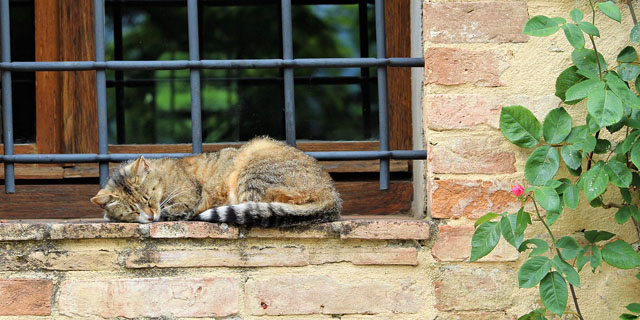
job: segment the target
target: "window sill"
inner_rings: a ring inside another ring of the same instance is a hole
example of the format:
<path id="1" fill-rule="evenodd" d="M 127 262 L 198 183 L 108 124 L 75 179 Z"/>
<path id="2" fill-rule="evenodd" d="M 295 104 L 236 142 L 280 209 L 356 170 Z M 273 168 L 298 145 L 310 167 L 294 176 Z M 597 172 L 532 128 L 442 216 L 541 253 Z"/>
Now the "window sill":
<path id="1" fill-rule="evenodd" d="M 62 240 L 75 239 L 122 239 L 127 238 L 160 239 L 229 239 L 256 238 L 341 239 L 400 240 L 429 240 L 430 229 L 428 221 L 395 216 L 393 217 L 345 217 L 342 221 L 290 228 L 271 229 L 259 228 L 253 228 L 249 229 L 222 224 L 190 221 L 168 222 L 160 222 L 148 224 L 126 223 L 110 223 L 95 219 L 87 219 L 71 221 L 55 220 L 3 220 L 0 224 L 0 241 Z"/>

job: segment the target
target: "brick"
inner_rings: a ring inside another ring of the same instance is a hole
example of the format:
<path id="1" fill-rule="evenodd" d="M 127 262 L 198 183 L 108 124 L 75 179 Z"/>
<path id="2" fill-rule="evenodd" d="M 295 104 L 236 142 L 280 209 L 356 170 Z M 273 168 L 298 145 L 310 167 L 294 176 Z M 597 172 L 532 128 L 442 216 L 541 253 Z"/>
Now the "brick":
<path id="1" fill-rule="evenodd" d="M 350 262 L 355 265 L 418 265 L 416 248 L 395 248 L 382 247 L 378 248 L 342 248 L 338 249 L 324 248 L 312 250 L 309 260 L 311 264 L 320 264 L 344 262 Z"/>
<path id="2" fill-rule="evenodd" d="M 68 252 L 62 251 L 58 251 L 45 253 L 41 252 L 34 252 L 28 255 L 29 265 L 37 265 L 46 270 L 112 270 L 118 268 L 117 262 L 118 254 L 111 251 L 102 251 L 95 250 L 91 251 L 72 251 Z"/>
<path id="3" fill-rule="evenodd" d="M 430 229 L 427 221 L 419 220 L 357 220 L 353 221 L 344 221 L 342 226 L 341 239 L 376 239 L 421 240 L 425 240 L 429 238 Z"/>
<path id="4" fill-rule="evenodd" d="M 304 239 L 336 238 L 340 235 L 339 234 L 342 223 L 338 221 L 335 222 L 315 224 L 304 226 L 277 229 L 275 228 L 252 228 L 247 232 L 246 237 L 251 238 L 277 238 L 281 239 L 285 238 Z"/>
<path id="5" fill-rule="evenodd" d="M 127 318 L 144 317 L 222 317 L 237 314 L 239 306 L 238 302 L 240 290 L 240 283 L 238 279 L 232 278 L 145 278 L 139 279 L 70 280 L 66 280 L 62 282 L 58 299 L 58 312 L 69 317 L 85 317 L 94 316 L 108 318 L 123 317 Z"/>
<path id="6" fill-rule="evenodd" d="M 140 224 L 136 223 L 119 223 L 101 222 L 99 223 L 54 223 L 50 224 L 51 229 L 50 234 L 50 239 L 95 239 L 130 238 L 140 237 L 141 235 L 139 230 Z"/>
<path id="7" fill-rule="evenodd" d="M 31 279 L 10 279 L 5 280 L 0 280 L 0 316 L 24 316 L 28 315 L 37 316 L 46 316 L 51 314 L 51 305 L 50 303 L 53 291 L 53 284 L 51 280 Z"/>
<path id="8" fill-rule="evenodd" d="M 46 230 L 46 224 L 36 223 L 0 223 L 0 241 L 12 241 L 35 240 L 41 240 L 45 238 Z"/>
<path id="9" fill-rule="evenodd" d="M 296 247 L 289 247 L 285 248 L 254 248 L 243 250 L 231 250 L 227 249 L 219 250 L 195 250 L 144 251 L 132 253 L 126 260 L 126 268 L 153 268 L 196 267 L 215 267 L 219 266 L 228 267 L 251 267 L 284 266 L 292 267 L 299 266 L 304 266 L 309 264 L 309 258 L 307 253 L 304 248 Z"/>
<path id="10" fill-rule="evenodd" d="M 426 49 L 425 56 L 425 69 L 426 83 L 431 84 L 449 85 L 472 84 L 479 86 L 486 86 L 493 87 L 502 86 L 505 84 L 499 79 L 502 73 L 508 66 L 508 64 L 501 55 L 494 51 L 485 51 L 487 50 L 474 51 L 452 48 L 440 48 L 434 47 Z"/>
<path id="11" fill-rule="evenodd" d="M 439 261 L 444 262 L 466 261 L 469 259 L 471 250 L 471 241 L 475 228 L 471 225 L 451 226 L 449 225 L 440 225 L 437 240 L 432 248 L 431 252 L 434 258 Z M 495 249 L 488 255 L 478 260 L 482 262 L 494 262 L 515 261 L 518 257 L 518 251 L 502 239 L 501 239 Z"/>
<path id="12" fill-rule="evenodd" d="M 231 239 L 238 238 L 238 228 L 236 227 L 225 224 L 220 224 L 204 222 L 186 221 L 181 221 L 177 222 L 160 222 L 150 224 L 150 238 L 214 238 Z"/>
<path id="13" fill-rule="evenodd" d="M 466 94 L 438 94 L 425 96 L 425 121 L 424 125 L 434 130 L 447 130 L 468 129 L 480 126 L 487 126 L 495 129 L 499 129 L 499 119 L 502 106 L 517 105 L 522 105 L 532 110 L 537 117 L 542 120 L 546 113 L 559 105 L 560 99 L 554 96 L 542 96 L 534 97 L 523 95 L 488 95 Z"/>
<path id="14" fill-rule="evenodd" d="M 475 311 L 480 310 L 484 311 L 499 310 L 504 310 L 513 304 L 513 299 L 517 296 L 516 291 L 518 290 L 517 279 L 515 272 L 509 269 L 505 270 L 501 270 L 497 268 L 488 269 L 476 268 L 463 268 L 456 266 L 441 267 L 442 279 L 434 281 L 436 303 L 435 307 L 439 310 L 444 311 Z"/>
<path id="15" fill-rule="evenodd" d="M 424 304 L 423 293 L 414 280 L 402 279 L 397 280 L 361 278 L 355 275 L 347 279 L 336 279 L 329 275 L 282 275 L 269 278 L 249 279 L 246 285 L 246 309 L 253 315 L 353 314 L 358 313 L 374 314 L 387 312 L 402 313 L 416 313 Z"/>
<path id="16" fill-rule="evenodd" d="M 471 180 L 433 180 L 429 182 L 431 216 L 434 218 L 456 218 L 465 217 L 469 219 L 476 219 L 489 212 L 517 212 L 520 207 L 520 203 L 510 192 L 511 184 L 507 182 L 495 181 Z"/>
<path id="17" fill-rule="evenodd" d="M 423 8 L 423 32 L 425 40 L 437 43 L 481 43 L 526 42 L 529 37 L 521 32 L 528 18 L 527 4 L 523 2 L 469 2 L 443 3 L 425 2 Z"/>
<path id="18" fill-rule="evenodd" d="M 515 163 L 515 153 L 502 146 L 509 142 L 501 136 L 478 136 L 466 135 L 464 136 L 455 136 L 431 146 L 429 154 L 433 173 L 457 173 L 461 174 L 478 173 L 484 174 L 503 173 L 512 173 L 516 172 Z"/>

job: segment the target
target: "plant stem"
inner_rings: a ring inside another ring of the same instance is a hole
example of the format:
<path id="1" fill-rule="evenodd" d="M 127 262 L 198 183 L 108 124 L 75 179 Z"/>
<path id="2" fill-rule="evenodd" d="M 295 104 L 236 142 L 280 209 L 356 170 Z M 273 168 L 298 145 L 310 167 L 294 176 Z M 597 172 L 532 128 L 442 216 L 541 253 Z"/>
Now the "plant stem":
<path id="1" fill-rule="evenodd" d="M 635 26 L 636 23 L 637 25 L 637 20 L 633 7 L 632 2 L 631 0 L 627 0 L 627 2 L 630 12 L 632 20 Z"/>
<path id="2" fill-rule="evenodd" d="M 536 211 L 536 215 L 543 224 L 550 236 L 555 245 L 556 240 L 550 228 L 547 224 L 545 220 L 541 216 L 535 198 L 531 197 L 533 203 Z M 571 291 L 572 297 L 576 310 L 576 312 L 580 320 L 584 320 L 584 317 L 582 316 L 573 285 L 570 282 L 569 284 Z M 560 259 L 566 262 L 563 258 L 559 249 L 554 246 L 554 247 Z"/>
<path id="3" fill-rule="evenodd" d="M 602 80 L 602 72 L 603 74 L 602 68 L 600 62 L 599 56 L 594 39 L 593 35 L 589 35 L 589 38 L 592 44 L 595 56 L 595 59 L 597 63 L 598 68 L 598 72 L 600 80 Z M 596 25 L 595 24 L 595 17 L 596 11 L 594 6 L 591 0 L 589 0 L 589 3 L 591 7 L 592 11 L 592 24 Z"/>

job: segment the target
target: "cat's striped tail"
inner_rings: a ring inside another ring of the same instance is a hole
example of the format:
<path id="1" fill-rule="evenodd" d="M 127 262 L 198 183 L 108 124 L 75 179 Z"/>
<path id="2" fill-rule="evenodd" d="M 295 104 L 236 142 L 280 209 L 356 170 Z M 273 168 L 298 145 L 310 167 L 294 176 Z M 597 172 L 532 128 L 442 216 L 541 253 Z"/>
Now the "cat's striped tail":
<path id="1" fill-rule="evenodd" d="M 202 212 L 193 219 L 197 221 L 216 222 L 221 222 L 238 225 L 268 227 L 282 227 L 331 221 L 339 219 L 340 215 L 341 204 L 340 200 L 333 200 L 320 203 L 312 203 L 299 205 L 286 203 L 274 202 L 248 202 L 237 204 L 212 208 Z"/>

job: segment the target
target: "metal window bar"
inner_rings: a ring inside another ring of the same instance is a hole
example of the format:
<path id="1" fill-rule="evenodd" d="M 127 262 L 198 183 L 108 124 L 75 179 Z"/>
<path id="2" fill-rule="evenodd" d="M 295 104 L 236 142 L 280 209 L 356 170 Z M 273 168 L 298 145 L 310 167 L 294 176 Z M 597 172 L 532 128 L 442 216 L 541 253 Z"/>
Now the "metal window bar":
<path id="1" fill-rule="evenodd" d="M 426 159 L 426 150 L 389 150 L 386 67 L 423 67 L 424 58 L 385 58 L 384 0 L 376 0 L 375 5 L 377 53 L 377 58 L 333 58 L 293 59 L 292 47 L 291 0 L 281 0 L 282 12 L 283 59 L 203 60 L 199 60 L 198 35 L 198 9 L 197 0 L 188 0 L 189 60 L 157 61 L 105 61 L 104 34 L 104 0 L 94 0 L 95 41 L 96 61 L 30 62 L 10 62 L 9 0 L 0 0 L 0 40 L 2 84 L 4 155 L 0 156 L 0 162 L 4 163 L 6 193 L 15 193 L 14 163 L 51 163 L 82 162 L 99 163 L 100 183 L 102 187 L 108 178 L 108 163 L 137 158 L 140 154 L 108 154 L 107 127 L 106 70 L 165 70 L 190 69 L 191 76 L 192 153 L 201 153 L 202 146 L 200 69 L 280 68 L 284 69 L 285 83 L 285 92 L 286 136 L 288 144 L 295 145 L 295 103 L 293 95 L 294 84 L 293 69 L 298 68 L 311 68 L 378 67 L 378 72 L 380 151 L 307 152 L 319 160 L 380 160 L 380 190 L 389 189 L 389 159 Z M 13 142 L 11 80 L 11 71 L 79 71 L 82 70 L 96 70 L 98 138 L 98 154 L 13 154 Z M 180 153 L 169 153 L 167 154 L 142 154 L 148 158 L 169 157 L 182 157 L 190 154 Z"/>

